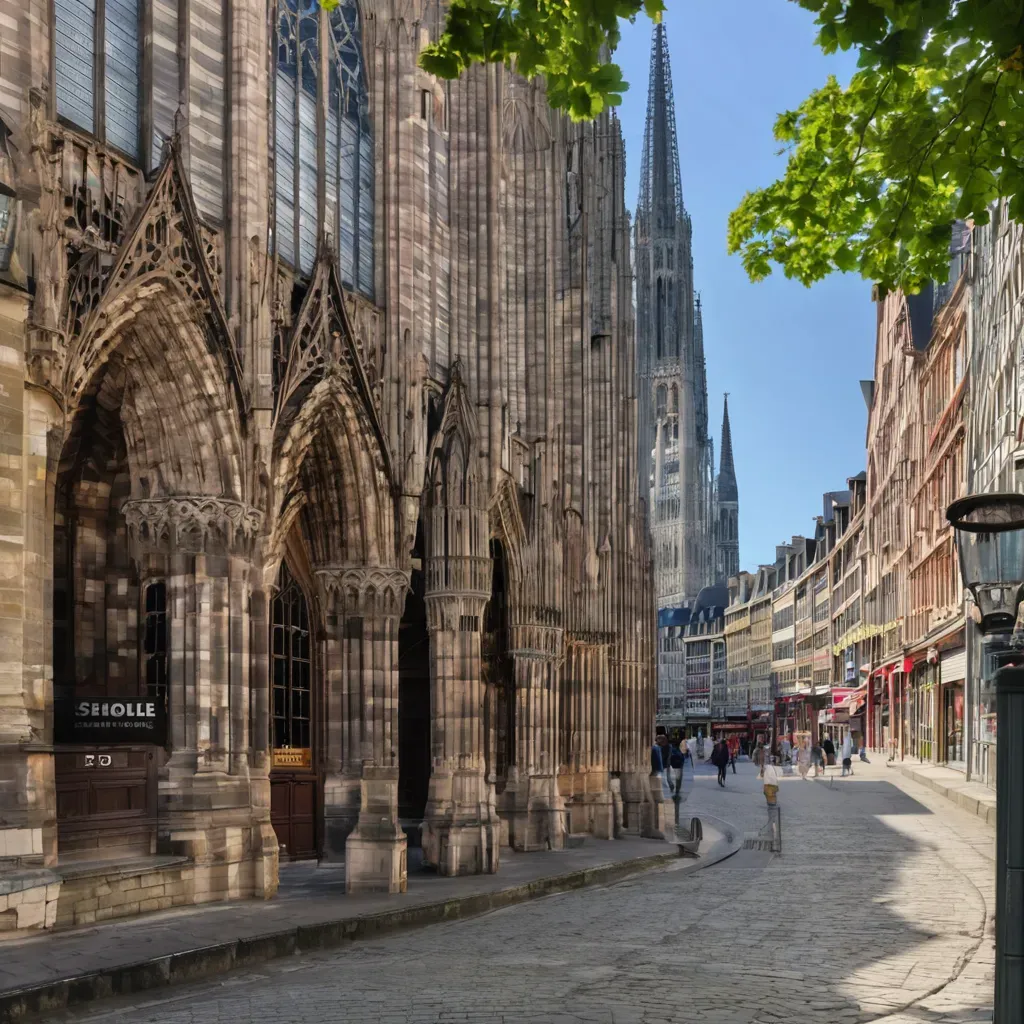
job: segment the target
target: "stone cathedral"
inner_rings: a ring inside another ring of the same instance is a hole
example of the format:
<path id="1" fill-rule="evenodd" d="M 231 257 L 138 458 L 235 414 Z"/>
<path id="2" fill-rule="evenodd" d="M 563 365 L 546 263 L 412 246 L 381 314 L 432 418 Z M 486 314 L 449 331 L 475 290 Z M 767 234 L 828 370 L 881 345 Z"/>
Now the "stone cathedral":
<path id="1" fill-rule="evenodd" d="M 614 114 L 580 127 L 549 110 L 543 89 L 492 65 L 445 85 L 417 69 L 417 53 L 440 30 L 441 7 L 409 0 L 345 0 L 330 12 L 300 0 L 0 0 L 0 493 L 2 593 L 0 685 L 0 880 L 0 930 L 74 925 L 183 903 L 275 894 L 280 858 L 344 859 L 348 890 L 405 891 L 409 843 L 442 875 L 498 871 L 503 850 L 559 849 L 570 835 L 661 834 L 663 810 L 649 779 L 648 752 L 655 708 L 653 575 L 645 502 L 637 488 L 636 359 L 623 139 Z"/>
<path id="2" fill-rule="evenodd" d="M 723 584 L 739 571 L 738 498 L 727 403 L 723 415 L 721 465 L 717 477 L 714 471 L 714 450 L 708 422 L 708 402 L 701 303 L 693 286 L 692 224 L 683 202 L 671 69 L 665 25 L 657 24 L 653 36 L 644 144 L 635 232 L 637 315 L 638 431 L 638 468 L 641 493 L 649 494 L 650 525 L 653 541 L 656 604 L 660 608 L 691 608 L 702 588 Z"/>

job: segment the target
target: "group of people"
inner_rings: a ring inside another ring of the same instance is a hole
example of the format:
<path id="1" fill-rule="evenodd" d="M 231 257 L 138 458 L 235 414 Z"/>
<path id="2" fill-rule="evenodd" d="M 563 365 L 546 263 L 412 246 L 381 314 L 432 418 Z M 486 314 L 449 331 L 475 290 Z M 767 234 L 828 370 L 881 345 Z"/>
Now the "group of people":
<path id="1" fill-rule="evenodd" d="M 681 793 L 682 773 L 687 759 L 692 769 L 694 762 L 694 752 L 691 748 L 691 742 L 683 737 L 670 738 L 666 733 L 659 733 L 651 750 L 651 774 L 662 776 L 667 782 L 670 795 L 673 799 Z M 724 787 L 727 767 L 731 766 L 735 774 L 735 762 L 740 753 L 739 740 L 734 737 L 729 740 L 722 738 L 716 741 L 707 762 L 715 765 L 718 770 L 718 784 Z M 696 757 L 703 758 L 703 737 L 699 735 L 696 741 Z"/>
<path id="2" fill-rule="evenodd" d="M 778 762 L 782 766 L 784 774 L 791 774 L 792 766 L 796 766 L 801 777 L 806 779 L 812 767 L 815 775 L 824 774 L 826 766 L 835 766 L 837 756 L 836 747 L 831 737 L 824 733 L 819 739 L 813 739 L 807 733 L 794 742 L 785 734 L 778 742 Z M 840 754 L 843 776 L 853 775 L 852 759 L 855 749 L 850 732 L 845 734 L 841 744 Z M 759 739 L 751 759 L 759 766 L 759 773 L 763 776 L 764 766 L 771 761 L 770 748 Z M 859 754 L 862 761 L 868 762 L 864 749 L 860 749 Z"/>

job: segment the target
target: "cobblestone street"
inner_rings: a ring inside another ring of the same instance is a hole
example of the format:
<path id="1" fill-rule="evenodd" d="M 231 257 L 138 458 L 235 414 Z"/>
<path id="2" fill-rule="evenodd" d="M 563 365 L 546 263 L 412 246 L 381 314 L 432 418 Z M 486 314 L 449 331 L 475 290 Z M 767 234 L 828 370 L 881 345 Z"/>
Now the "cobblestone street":
<path id="1" fill-rule="evenodd" d="M 468 921 L 450 923 L 329 953 L 295 958 L 205 983 L 98 1004 L 94 1010 L 56 1018 L 70 1021 L 211 1024 L 255 1020 L 385 1022 L 517 1022 L 620 1024 L 676 1019 L 711 1024 L 770 1024 L 797 1019 L 829 1022 L 879 1021 L 888 1024 L 941 1024 L 989 1020 L 992 995 L 991 927 L 993 831 L 977 819 L 882 764 L 858 765 L 855 777 L 827 783 L 785 778 L 782 790 L 784 853 L 780 856 L 748 850 L 695 875 L 665 869 L 607 887 L 551 897 Z M 700 765 L 687 804 L 688 812 L 714 814 L 750 831 L 763 824 L 764 806 L 753 767 L 743 762 L 721 791 L 710 769 Z"/>

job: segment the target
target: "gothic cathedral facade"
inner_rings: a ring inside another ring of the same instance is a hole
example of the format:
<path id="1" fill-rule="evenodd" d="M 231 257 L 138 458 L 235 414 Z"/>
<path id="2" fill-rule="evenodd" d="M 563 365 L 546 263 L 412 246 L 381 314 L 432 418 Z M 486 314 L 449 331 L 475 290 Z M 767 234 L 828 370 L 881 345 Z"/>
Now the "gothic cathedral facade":
<path id="1" fill-rule="evenodd" d="M 0 675 L 0 878 L 40 912 L 10 918 L 15 931 L 81 923 L 149 908 L 131 900 L 96 915 L 96 871 L 80 865 L 116 857 L 148 872 L 158 906 L 275 893 L 280 857 L 344 859 L 348 890 L 405 891 L 409 842 L 442 874 L 497 871 L 502 849 L 558 849 L 572 832 L 657 834 L 664 824 L 646 763 L 655 708 L 653 575 L 644 501 L 637 486 L 636 356 L 623 140 L 614 114 L 580 126 L 550 112 L 542 88 L 491 65 L 446 85 L 417 68 L 418 51 L 439 32 L 440 6 L 408 0 L 344 0 L 329 12 L 312 0 L 0 0 L 5 25 L 0 66 L 0 561 L 4 591 Z M 155 707 L 162 734 L 73 733 L 68 716 L 121 717 Z"/>
<path id="2" fill-rule="evenodd" d="M 636 261 L 639 485 L 642 493 L 648 496 L 654 560 L 656 602 L 659 609 L 692 608 L 701 589 L 721 585 L 739 571 L 738 498 L 727 403 L 723 415 L 721 464 L 715 475 L 713 441 L 709 433 L 707 387 L 701 302 L 693 283 L 692 224 L 683 202 L 673 88 L 666 30 L 663 23 L 654 27 L 644 144 L 634 243 Z"/>

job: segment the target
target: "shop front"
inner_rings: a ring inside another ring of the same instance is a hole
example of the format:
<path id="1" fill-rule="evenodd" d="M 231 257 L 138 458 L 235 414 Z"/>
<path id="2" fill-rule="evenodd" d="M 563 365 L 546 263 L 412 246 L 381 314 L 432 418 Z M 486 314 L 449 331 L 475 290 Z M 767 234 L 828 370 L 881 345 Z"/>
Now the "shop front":
<path id="1" fill-rule="evenodd" d="M 960 649 L 941 653 L 940 661 L 941 739 L 938 759 L 949 767 L 962 771 L 966 770 L 965 743 L 965 705 L 966 649 Z"/>

